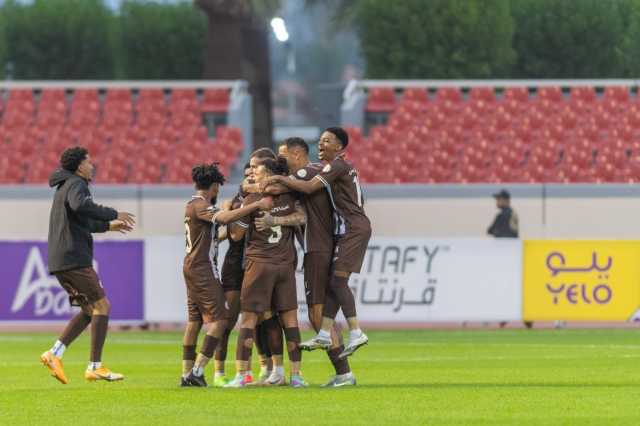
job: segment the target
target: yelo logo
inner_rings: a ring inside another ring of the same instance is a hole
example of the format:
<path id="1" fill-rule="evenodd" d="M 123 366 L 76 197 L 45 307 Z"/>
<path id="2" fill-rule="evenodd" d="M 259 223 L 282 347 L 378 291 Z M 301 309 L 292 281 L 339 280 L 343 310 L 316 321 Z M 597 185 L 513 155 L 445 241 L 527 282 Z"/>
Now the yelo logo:
<path id="1" fill-rule="evenodd" d="M 524 266 L 523 311 L 525 320 L 628 320 L 634 315 L 640 303 L 640 241 L 571 241 L 535 240 L 524 242 Z"/>

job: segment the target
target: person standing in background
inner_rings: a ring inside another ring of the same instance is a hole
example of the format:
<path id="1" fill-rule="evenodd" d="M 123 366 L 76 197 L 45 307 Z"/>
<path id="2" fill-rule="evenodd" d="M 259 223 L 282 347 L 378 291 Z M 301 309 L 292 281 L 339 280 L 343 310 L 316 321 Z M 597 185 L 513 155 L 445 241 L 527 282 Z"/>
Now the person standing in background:
<path id="1" fill-rule="evenodd" d="M 493 222 L 486 232 L 496 238 L 519 238 L 519 219 L 517 214 L 511 206 L 511 195 L 507 190 L 503 189 L 499 192 L 492 195 L 496 201 L 496 207 L 500 210 Z M 523 322 L 527 328 L 531 328 L 534 322 L 528 321 Z M 502 328 L 506 326 L 507 322 L 501 322 L 500 327 Z"/>
<path id="2" fill-rule="evenodd" d="M 493 222 L 487 231 L 488 234 L 498 238 L 518 238 L 519 234 L 519 222 L 517 213 L 512 209 L 510 201 L 511 197 L 509 192 L 504 189 L 493 195 L 496 201 L 496 206 L 500 211 L 496 216 Z"/>

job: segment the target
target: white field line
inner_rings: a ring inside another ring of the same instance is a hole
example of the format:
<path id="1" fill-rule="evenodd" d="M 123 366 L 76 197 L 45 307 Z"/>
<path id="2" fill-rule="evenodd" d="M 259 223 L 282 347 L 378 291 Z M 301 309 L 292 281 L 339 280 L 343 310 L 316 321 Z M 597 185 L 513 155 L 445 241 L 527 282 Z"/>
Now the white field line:
<path id="1" fill-rule="evenodd" d="M 379 346 L 410 347 L 441 347 L 462 346 L 485 347 L 489 346 L 494 347 L 504 347 L 517 348 L 521 347 L 542 348 L 565 348 L 588 349 L 626 349 L 633 350 L 640 349 L 640 345 L 628 344 L 615 344 L 611 345 L 605 344 L 585 344 L 551 343 L 547 344 L 537 343 L 529 343 L 471 342 L 409 342 L 399 345 L 395 342 L 388 342 L 371 340 L 371 345 Z M 179 336 L 174 339 L 130 339 L 117 337 L 113 338 L 107 337 L 107 344 L 138 345 L 181 345 L 182 338 Z M 55 334 L 49 336 L 44 335 L 32 336 L 22 336 L 0 335 L 0 342 L 36 342 L 40 341 L 51 342 L 55 341 Z"/>

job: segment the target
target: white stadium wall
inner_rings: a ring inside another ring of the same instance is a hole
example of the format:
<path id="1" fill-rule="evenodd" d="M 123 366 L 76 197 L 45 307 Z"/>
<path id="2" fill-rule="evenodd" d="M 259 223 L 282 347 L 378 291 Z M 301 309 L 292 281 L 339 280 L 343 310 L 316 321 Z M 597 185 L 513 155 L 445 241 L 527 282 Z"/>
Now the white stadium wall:
<path id="1" fill-rule="evenodd" d="M 465 321 L 507 321 L 524 319 L 627 320 L 639 317 L 640 293 L 640 242 L 640 225 L 637 220 L 640 188 L 625 185 L 573 186 L 507 185 L 520 219 L 522 240 L 493 240 L 484 234 L 496 211 L 491 194 L 503 187 L 494 185 L 436 186 L 379 185 L 365 187 L 366 209 L 372 220 L 374 233 L 362 272 L 351 280 L 361 318 L 367 323 L 396 324 Z M 121 322 L 184 322 L 184 286 L 180 272 L 184 246 L 182 217 L 185 200 L 191 195 L 190 187 L 98 187 L 94 189 L 96 201 L 137 214 L 139 227 L 131 236 L 97 236 L 96 265 L 114 305 L 122 307 L 113 318 Z M 62 321 L 72 313 L 63 291 L 46 272 L 46 241 L 51 190 L 43 187 L 16 186 L 0 188 L 0 296 L 0 323 Z M 306 316 L 302 275 L 298 270 L 298 292 L 301 319 Z M 614 259 L 605 283 L 596 275 L 607 258 Z M 220 198 L 232 196 L 236 185 L 226 185 Z M 579 270 L 579 278 L 566 275 Z"/>
<path id="2" fill-rule="evenodd" d="M 512 192 L 512 203 L 520 218 L 521 238 L 640 238 L 640 223 L 637 219 L 640 208 L 640 187 L 631 185 L 380 185 L 364 186 L 365 208 L 372 221 L 375 235 L 394 237 L 412 236 L 427 237 L 483 237 L 496 211 L 491 194 L 505 187 Z M 93 192 L 98 202 L 132 212 L 137 215 L 139 221 L 136 231 L 128 238 L 138 238 L 149 236 L 178 235 L 182 233 L 182 217 L 184 204 L 191 194 L 190 186 L 97 186 Z M 45 187 L 21 185 L 17 186 L 0 186 L 0 239 L 46 238 L 52 191 Z M 229 183 L 223 187 L 221 199 L 230 198 L 238 187 Z"/>

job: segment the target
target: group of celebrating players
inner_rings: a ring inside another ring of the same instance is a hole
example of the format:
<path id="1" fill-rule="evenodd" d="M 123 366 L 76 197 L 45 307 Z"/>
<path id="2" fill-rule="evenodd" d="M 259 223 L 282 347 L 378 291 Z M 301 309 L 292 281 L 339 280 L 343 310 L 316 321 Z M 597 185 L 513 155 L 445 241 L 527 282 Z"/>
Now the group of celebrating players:
<path id="1" fill-rule="evenodd" d="M 356 169 L 344 158 L 349 136 L 342 128 L 324 130 L 319 141 L 319 163 L 309 162 L 309 146 L 300 138 L 288 138 L 280 147 L 278 156 L 265 147 L 254 152 L 245 168 L 245 179 L 233 200 L 217 208 L 216 199 L 224 179 L 215 164 L 194 166 L 193 178 L 197 191 L 185 209 L 186 253 L 183 272 L 187 289 L 189 318 L 184 335 L 182 386 L 207 386 L 204 373 L 205 366 L 215 354 L 214 387 L 243 387 L 249 385 L 286 385 L 283 362 L 283 333 L 290 362 L 290 386 L 295 387 L 309 386 L 301 374 L 301 350 L 325 349 L 336 373 L 325 386 L 336 387 L 356 384 L 346 358 L 369 341 L 358 324 L 354 297 L 348 285 L 350 273 L 360 271 L 371 233 L 371 226 L 363 208 L 363 199 Z M 305 289 L 310 321 L 318 335 L 302 343 L 298 324 L 295 272 L 297 263 L 296 238 L 304 250 L 303 264 Z M 236 375 L 231 381 L 226 378 L 224 369 L 229 335 L 240 317 L 236 353 Z M 348 344 L 344 345 L 334 320 L 341 308 L 350 328 Z M 254 382 L 250 359 L 254 342 L 257 348 L 261 366 L 260 375 Z M 225 239 L 229 240 L 229 247 L 219 276 L 217 262 L 218 244 Z M 207 324 L 206 334 L 196 357 L 197 337 L 203 323 Z"/>
<path id="2" fill-rule="evenodd" d="M 187 291 L 188 320 L 184 334 L 181 386 L 206 387 L 205 366 L 215 357 L 214 386 L 236 388 L 251 385 L 286 385 L 283 356 L 285 340 L 290 364 L 289 385 L 297 388 L 309 386 L 301 374 L 301 350 L 325 349 L 336 373 L 324 387 L 356 385 L 347 358 L 369 341 L 358 324 L 354 296 L 348 285 L 350 274 L 360 272 L 371 233 L 371 226 L 363 208 L 364 202 L 357 172 L 344 156 L 350 139 L 342 128 L 332 127 L 322 133 L 317 150 L 320 163 L 310 162 L 308 145 L 300 138 L 289 138 L 279 147 L 279 156 L 266 147 L 255 151 L 244 169 L 245 178 L 234 198 L 217 206 L 218 191 L 226 180 L 215 164 L 196 165 L 191 172 L 196 191 L 186 206 L 184 218 L 186 245 L 183 273 Z M 67 383 L 61 360 L 66 347 L 92 323 L 91 358 L 84 377 L 89 380 L 117 381 L 125 377 L 102 366 L 101 355 L 107 332 L 109 303 L 92 264 L 92 233 L 111 231 L 129 232 L 135 224 L 134 215 L 94 204 L 88 187 L 94 171 L 87 150 L 76 146 L 65 151 L 61 158 L 61 167 L 52 174 L 50 185 L 57 188 L 51 213 L 49 237 L 49 269 L 69 295 L 71 303 L 83 309 L 71 320 L 53 347 L 41 355 L 41 361 L 60 382 Z M 302 343 L 298 323 L 295 271 L 298 263 L 295 239 L 302 247 L 305 290 L 310 322 L 318 335 Z M 225 377 L 225 367 L 229 335 L 240 319 L 236 353 L 236 375 L 231 381 Z M 349 339 L 345 346 L 335 320 L 340 308 L 349 326 Z M 259 377 L 254 380 L 251 373 L 251 356 L 255 343 L 261 366 Z M 229 245 L 220 273 L 218 266 L 218 246 L 225 238 Z M 197 354 L 195 345 L 204 324 L 207 331 Z"/>

